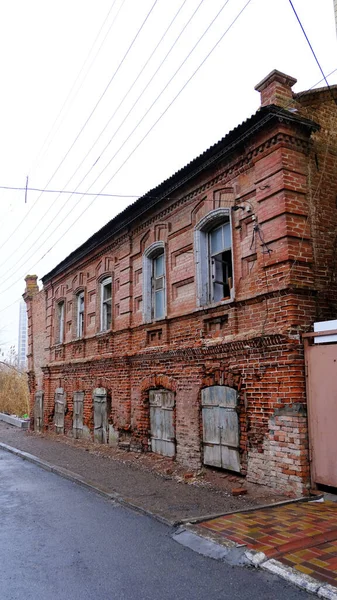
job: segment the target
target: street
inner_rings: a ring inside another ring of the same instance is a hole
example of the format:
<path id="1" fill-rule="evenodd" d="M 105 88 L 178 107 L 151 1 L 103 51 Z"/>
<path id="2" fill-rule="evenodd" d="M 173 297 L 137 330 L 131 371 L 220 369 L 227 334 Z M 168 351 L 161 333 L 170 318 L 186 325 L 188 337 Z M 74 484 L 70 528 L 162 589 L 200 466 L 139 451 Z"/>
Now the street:
<path id="1" fill-rule="evenodd" d="M 96 494 L 0 450 L 0 600 L 98 600 L 200 600 L 245 599 L 274 600 L 303 600 L 312 596 L 293 587 L 275 577 L 258 570 L 230 566 L 222 562 L 203 557 L 171 540 L 172 530 L 159 522 L 113 503 Z"/>

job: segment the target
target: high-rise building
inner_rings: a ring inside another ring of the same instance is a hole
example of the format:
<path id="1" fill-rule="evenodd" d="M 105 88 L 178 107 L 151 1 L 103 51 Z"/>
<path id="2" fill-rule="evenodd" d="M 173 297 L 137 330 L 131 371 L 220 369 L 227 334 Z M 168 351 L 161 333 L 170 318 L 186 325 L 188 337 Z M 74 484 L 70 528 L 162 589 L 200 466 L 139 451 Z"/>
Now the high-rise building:
<path id="1" fill-rule="evenodd" d="M 27 364 L 27 314 L 26 305 L 24 301 L 20 301 L 19 325 L 18 348 L 18 365 L 20 369 L 25 369 Z"/>

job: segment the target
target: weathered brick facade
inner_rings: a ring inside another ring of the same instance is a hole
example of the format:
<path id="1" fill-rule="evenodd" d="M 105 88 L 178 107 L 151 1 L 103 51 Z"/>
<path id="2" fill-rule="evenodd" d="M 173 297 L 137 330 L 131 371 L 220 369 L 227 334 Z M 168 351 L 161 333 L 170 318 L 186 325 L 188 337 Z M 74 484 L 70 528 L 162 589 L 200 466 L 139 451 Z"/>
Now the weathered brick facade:
<path id="1" fill-rule="evenodd" d="M 275 71 L 255 88 L 261 92 L 262 109 L 211 148 L 123 212 L 43 278 L 44 288 L 38 292 L 30 275 L 27 281 L 26 298 L 29 322 L 29 369 L 33 405 L 35 391 L 44 391 L 44 427 L 53 428 L 55 390 L 61 388 L 66 393 L 65 432 L 71 434 L 73 425 L 73 393 L 84 391 L 83 419 L 85 431 L 94 432 L 93 390 L 103 387 L 107 392 L 110 442 L 141 450 L 150 450 L 149 389 L 164 389 L 175 393 L 173 417 L 177 460 L 191 468 L 199 468 L 203 462 L 202 390 L 210 386 L 226 386 L 238 392 L 240 472 L 249 479 L 292 493 L 301 493 L 308 486 L 309 473 L 304 362 L 301 332 L 308 330 L 317 318 L 327 319 L 336 317 L 337 181 L 337 109 L 329 90 L 323 89 L 296 95 L 290 89 L 296 80 Z M 232 269 L 224 297 L 216 302 L 204 294 L 201 241 L 210 235 L 209 215 L 218 223 L 231 221 Z M 164 318 L 151 318 L 151 301 L 146 256 L 157 256 L 164 251 L 166 308 Z M 101 333 L 102 315 L 101 282 L 112 278 L 112 310 L 110 330 Z M 83 334 L 78 340 L 78 294 L 84 292 Z M 64 305 L 61 341 L 57 312 Z"/>

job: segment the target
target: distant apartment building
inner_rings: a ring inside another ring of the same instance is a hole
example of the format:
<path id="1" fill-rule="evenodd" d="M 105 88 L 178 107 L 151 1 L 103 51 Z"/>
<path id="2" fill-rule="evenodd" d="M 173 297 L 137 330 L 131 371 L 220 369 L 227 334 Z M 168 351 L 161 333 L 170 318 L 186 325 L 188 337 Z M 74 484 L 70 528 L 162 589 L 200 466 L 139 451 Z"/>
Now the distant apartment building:
<path id="1" fill-rule="evenodd" d="M 19 323 L 18 350 L 18 365 L 20 369 L 25 369 L 27 365 L 27 314 L 26 303 L 23 301 L 20 302 Z"/>

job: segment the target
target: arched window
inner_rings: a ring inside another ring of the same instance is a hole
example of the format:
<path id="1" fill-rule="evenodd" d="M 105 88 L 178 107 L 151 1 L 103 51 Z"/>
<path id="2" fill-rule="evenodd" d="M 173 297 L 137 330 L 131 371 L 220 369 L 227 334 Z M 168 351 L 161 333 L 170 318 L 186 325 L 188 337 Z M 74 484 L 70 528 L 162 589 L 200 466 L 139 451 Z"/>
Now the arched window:
<path id="1" fill-rule="evenodd" d="M 64 341 L 64 334 L 65 312 L 65 301 L 61 301 L 57 303 L 56 308 L 55 341 L 58 344 L 62 344 Z"/>
<path id="2" fill-rule="evenodd" d="M 76 330 L 76 334 L 78 338 L 82 338 L 84 334 L 84 308 L 85 310 L 84 301 L 84 291 L 77 293 L 77 313 Z"/>
<path id="3" fill-rule="evenodd" d="M 100 331 L 107 331 L 111 329 L 112 317 L 112 277 L 108 277 L 101 281 L 100 288 Z"/>
<path id="4" fill-rule="evenodd" d="M 232 237 L 230 215 L 230 210 L 226 208 L 219 208 L 207 214 L 198 224 L 195 229 L 196 268 L 197 270 L 197 297 L 198 305 L 201 306 L 218 302 L 232 299 L 234 290 L 233 285 L 232 242 Z"/>
<path id="5" fill-rule="evenodd" d="M 166 316 L 166 280 L 165 257 L 164 243 L 160 241 L 153 244 L 145 250 L 143 257 L 143 314 L 145 322 L 162 319 Z"/>

